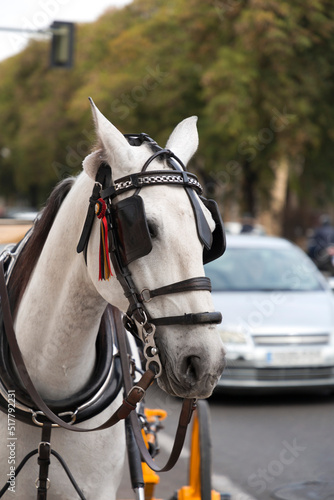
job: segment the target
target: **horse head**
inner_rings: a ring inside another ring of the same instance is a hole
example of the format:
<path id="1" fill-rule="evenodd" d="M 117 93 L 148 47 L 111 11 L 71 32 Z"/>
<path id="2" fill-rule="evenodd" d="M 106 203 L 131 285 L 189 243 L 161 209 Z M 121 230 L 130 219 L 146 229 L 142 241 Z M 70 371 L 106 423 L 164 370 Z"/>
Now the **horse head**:
<path id="1" fill-rule="evenodd" d="M 119 280 L 123 288 L 116 305 L 128 315 L 129 321 L 144 342 L 148 362 L 157 360 L 159 374 L 158 385 L 170 394 L 182 397 L 209 397 L 224 368 L 224 350 L 216 326 L 218 313 L 214 313 L 209 281 L 205 276 L 203 264 L 203 252 L 209 252 L 217 222 L 213 217 L 208 200 L 202 199 L 197 194 L 200 189 L 195 177 L 184 169 L 198 147 L 197 118 L 193 117 L 184 120 L 175 127 L 164 150 L 144 134 L 126 137 L 104 117 L 91 100 L 98 141 L 97 147 L 83 162 L 84 171 L 95 182 L 100 179 L 99 203 L 106 203 L 107 216 L 104 231 L 100 221 L 95 220 L 89 238 L 86 257 L 89 274 L 99 294 L 108 302 L 115 304 L 115 276 Z M 107 246 L 118 247 L 118 259 L 113 256 L 110 266 L 110 279 L 103 280 L 97 265 L 109 266 Z M 102 237 L 105 252 L 101 258 L 100 244 Z M 101 177 L 101 164 L 107 172 Z"/>

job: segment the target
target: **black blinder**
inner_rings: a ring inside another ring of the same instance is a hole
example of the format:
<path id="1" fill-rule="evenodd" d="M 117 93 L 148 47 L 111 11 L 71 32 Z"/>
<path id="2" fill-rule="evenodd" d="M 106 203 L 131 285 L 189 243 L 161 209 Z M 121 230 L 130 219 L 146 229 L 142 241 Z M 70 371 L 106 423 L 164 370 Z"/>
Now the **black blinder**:
<path id="1" fill-rule="evenodd" d="M 219 210 L 217 203 L 213 200 L 200 197 L 201 200 L 206 207 L 210 212 L 216 225 L 213 234 L 213 239 L 212 244 L 210 249 L 207 249 L 204 245 L 203 254 L 203 263 L 205 264 L 214 260 L 224 254 L 226 247 L 226 243 L 225 232 L 222 219 Z"/>
<path id="2" fill-rule="evenodd" d="M 134 195 L 118 202 L 114 207 L 115 218 L 120 246 L 119 248 L 124 265 L 127 265 L 133 261 L 146 255 L 152 250 L 152 243 L 147 222 L 143 200 L 140 196 Z"/>

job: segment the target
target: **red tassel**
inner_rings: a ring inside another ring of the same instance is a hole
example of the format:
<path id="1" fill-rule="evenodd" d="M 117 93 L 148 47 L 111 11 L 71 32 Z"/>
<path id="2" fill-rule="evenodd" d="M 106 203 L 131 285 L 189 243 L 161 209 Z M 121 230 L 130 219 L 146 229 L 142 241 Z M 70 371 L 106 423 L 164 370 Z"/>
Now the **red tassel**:
<path id="1" fill-rule="evenodd" d="M 100 198 L 96 204 L 95 212 L 97 216 L 101 221 L 100 226 L 100 238 L 99 261 L 99 280 L 109 280 L 110 276 L 112 276 L 110 259 L 109 256 L 108 231 L 108 227 L 107 222 L 105 215 L 106 211 L 106 204 L 104 200 Z"/>

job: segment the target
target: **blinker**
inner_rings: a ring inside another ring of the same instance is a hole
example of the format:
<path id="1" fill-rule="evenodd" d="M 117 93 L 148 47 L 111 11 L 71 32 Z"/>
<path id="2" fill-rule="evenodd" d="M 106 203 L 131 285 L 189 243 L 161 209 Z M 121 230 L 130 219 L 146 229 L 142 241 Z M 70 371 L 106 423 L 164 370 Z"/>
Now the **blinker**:
<path id="1" fill-rule="evenodd" d="M 124 264 L 127 265 L 137 259 L 146 255 L 152 251 L 152 244 L 145 211 L 143 199 L 140 196 L 134 195 L 118 202 L 114 207 L 115 217 L 120 247 L 120 251 Z"/>
<path id="2" fill-rule="evenodd" d="M 213 200 L 200 197 L 201 200 L 205 206 L 210 212 L 215 223 L 215 228 L 212 235 L 212 245 L 208 250 L 204 245 L 203 252 L 203 263 L 205 264 L 214 260 L 218 258 L 223 255 L 226 249 L 226 241 L 224 228 L 222 219 L 219 210 L 217 203 Z"/>

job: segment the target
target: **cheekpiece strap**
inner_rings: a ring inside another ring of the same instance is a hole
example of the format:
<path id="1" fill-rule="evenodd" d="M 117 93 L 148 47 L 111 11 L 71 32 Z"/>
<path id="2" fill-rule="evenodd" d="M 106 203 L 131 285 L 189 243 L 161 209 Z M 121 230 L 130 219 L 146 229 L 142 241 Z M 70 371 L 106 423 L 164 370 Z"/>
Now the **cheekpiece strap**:
<path id="1" fill-rule="evenodd" d="M 89 205 L 85 221 L 79 242 L 77 248 L 77 253 L 82 253 L 80 252 L 86 251 L 92 227 L 95 217 L 95 207 L 100 197 L 101 190 L 106 186 L 110 184 L 111 180 L 111 169 L 109 164 L 102 162 L 96 176 L 95 183 L 92 193 L 91 197 L 89 199 Z"/>

